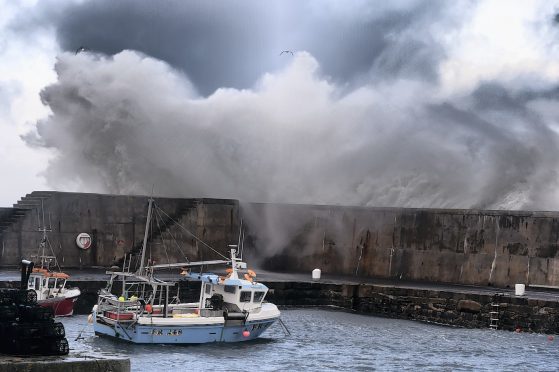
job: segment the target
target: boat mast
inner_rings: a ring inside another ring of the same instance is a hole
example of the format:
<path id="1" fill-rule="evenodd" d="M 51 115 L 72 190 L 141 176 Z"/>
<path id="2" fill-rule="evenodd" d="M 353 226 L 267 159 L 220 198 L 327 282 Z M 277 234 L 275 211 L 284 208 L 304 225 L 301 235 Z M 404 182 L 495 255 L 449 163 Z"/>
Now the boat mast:
<path id="1" fill-rule="evenodd" d="M 147 244 L 149 229 L 149 227 L 151 219 L 153 200 L 151 197 L 149 200 L 148 207 L 148 211 L 146 225 L 144 235 L 140 265 L 139 269 L 138 270 L 138 275 L 143 275 L 145 254 Z"/>
<path id="2" fill-rule="evenodd" d="M 39 226 L 38 228 L 39 232 L 42 232 L 42 237 L 41 242 L 39 246 L 41 252 L 39 253 L 37 258 L 40 258 L 41 261 L 40 266 L 42 268 L 50 269 L 50 259 L 56 258 L 54 256 L 50 257 L 45 255 L 45 248 L 48 241 L 47 232 L 51 232 L 50 225 L 48 229 L 45 221 L 45 217 L 43 199 L 41 199 L 41 216 L 39 222 Z M 55 262 L 56 266 L 57 264 L 56 260 Z M 39 214 L 38 217 L 39 220 Z"/>
<path id="3" fill-rule="evenodd" d="M 229 245 L 230 250 L 231 254 L 231 264 L 232 270 L 230 278 L 233 279 L 240 279 L 238 278 L 237 267 L 237 262 L 238 260 L 236 256 L 236 251 L 238 247 L 237 245 Z"/>

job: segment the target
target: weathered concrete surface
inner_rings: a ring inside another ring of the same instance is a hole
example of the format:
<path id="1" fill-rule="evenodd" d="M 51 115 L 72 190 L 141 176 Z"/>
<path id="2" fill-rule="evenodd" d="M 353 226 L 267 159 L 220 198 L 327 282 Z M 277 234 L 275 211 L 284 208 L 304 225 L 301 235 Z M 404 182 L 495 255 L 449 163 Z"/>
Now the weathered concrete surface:
<path id="1" fill-rule="evenodd" d="M 155 198 L 163 210 L 204 241 L 226 255 L 228 244 L 237 242 L 240 219 L 247 229 L 245 255 L 248 262 L 273 271 L 308 272 L 319 267 L 324 274 L 354 275 L 367 277 L 492 286 L 506 288 L 518 283 L 559 287 L 559 212 L 488 211 L 353 207 L 246 203 L 241 205 L 236 200 Z M 20 259 L 36 253 L 41 234 L 37 230 L 37 216 L 42 202 L 52 229 L 49 235 L 54 251 L 63 267 L 105 267 L 121 263 L 125 254 L 138 252 L 143 236 L 148 197 L 52 192 L 34 192 L 18 202 L 15 209 L 5 208 L 0 211 L 0 224 L 9 223 L 0 232 L 0 266 L 17 265 Z M 154 225 L 150 238 L 149 255 L 159 262 L 193 260 L 218 258 L 215 254 L 201 245 L 189 234 L 177 226 L 167 228 L 168 217 L 161 215 L 159 224 Z M 82 231 L 93 236 L 93 247 L 85 251 L 76 247 L 75 238 Z"/>
<path id="2" fill-rule="evenodd" d="M 46 225 L 52 228 L 48 235 L 55 254 L 63 267 L 76 267 L 109 266 L 121 262 L 125 253 L 138 251 L 144 234 L 147 211 L 147 196 L 125 196 L 55 192 L 35 192 L 23 198 L 16 206 L 20 208 L 27 208 L 24 216 L 18 219 L 0 235 L 0 265 L 18 265 L 22 257 L 28 258 L 36 254 L 42 236 L 38 228 L 44 209 Z M 238 202 L 234 200 L 161 198 L 155 198 L 157 205 L 171 217 L 176 220 L 205 242 L 226 253 L 228 244 L 237 241 L 238 231 Z M 162 213 L 156 213 L 157 220 L 152 227 L 150 237 L 149 255 L 159 262 L 169 262 L 185 261 L 185 255 L 191 260 L 216 258 L 212 251 L 199 247 L 197 242 L 188 233 L 176 226 L 170 227 L 169 217 Z M 75 241 L 78 234 L 83 232 L 90 234 L 93 239 L 91 248 L 84 250 L 78 248 Z M 181 250 L 176 249 L 177 244 Z"/>
<path id="3" fill-rule="evenodd" d="M 316 267 L 324 273 L 386 278 L 507 287 L 519 283 L 559 286 L 559 212 L 530 212 L 420 209 L 260 204 L 242 204 L 242 215 L 250 229 L 250 235 L 246 240 L 254 257 L 269 257 L 262 262 L 263 267 L 273 271 L 284 270 L 309 272 Z"/>
<path id="4" fill-rule="evenodd" d="M 514 296 L 510 294 L 467 291 L 428 290 L 412 288 L 365 284 L 304 283 L 300 282 L 266 282 L 272 290 L 267 299 L 271 302 L 281 305 L 294 306 L 335 306 L 365 314 L 394 318 L 414 320 L 470 328 L 489 328 L 492 311 L 498 310 L 497 328 L 503 330 L 559 334 L 559 303 L 557 299 L 545 300 Z"/>
<path id="5" fill-rule="evenodd" d="M 0 372 L 42 372 L 46 371 L 53 372 L 105 372 L 109 371 L 114 372 L 130 372 L 130 360 L 125 358 L 102 356 L 72 355 L 64 357 L 22 357 L 6 356 L 0 354 Z"/>

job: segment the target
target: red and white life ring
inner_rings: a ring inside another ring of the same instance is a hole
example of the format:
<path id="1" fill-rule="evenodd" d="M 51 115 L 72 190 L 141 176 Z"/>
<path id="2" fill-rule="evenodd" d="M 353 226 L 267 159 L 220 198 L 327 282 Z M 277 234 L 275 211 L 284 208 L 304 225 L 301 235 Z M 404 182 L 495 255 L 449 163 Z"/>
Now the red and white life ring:
<path id="1" fill-rule="evenodd" d="M 86 233 L 79 233 L 76 239 L 76 243 L 79 248 L 82 249 L 86 250 L 90 248 L 92 243 L 92 239 L 90 235 Z"/>

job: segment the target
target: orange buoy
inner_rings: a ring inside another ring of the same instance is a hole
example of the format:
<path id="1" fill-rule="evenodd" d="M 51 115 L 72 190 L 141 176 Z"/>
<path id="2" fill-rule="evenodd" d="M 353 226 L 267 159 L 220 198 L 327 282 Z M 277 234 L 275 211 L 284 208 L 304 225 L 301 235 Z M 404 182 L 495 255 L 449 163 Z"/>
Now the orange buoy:
<path id="1" fill-rule="evenodd" d="M 551 335 L 548 336 L 548 341 L 553 341 L 554 339 L 555 338 Z"/>
<path id="2" fill-rule="evenodd" d="M 145 309 L 148 313 L 152 313 L 153 309 L 151 304 L 147 304 L 145 307 Z"/>
<path id="3" fill-rule="evenodd" d="M 243 337 L 248 337 L 250 336 L 250 332 L 248 330 L 244 330 L 242 333 Z"/>

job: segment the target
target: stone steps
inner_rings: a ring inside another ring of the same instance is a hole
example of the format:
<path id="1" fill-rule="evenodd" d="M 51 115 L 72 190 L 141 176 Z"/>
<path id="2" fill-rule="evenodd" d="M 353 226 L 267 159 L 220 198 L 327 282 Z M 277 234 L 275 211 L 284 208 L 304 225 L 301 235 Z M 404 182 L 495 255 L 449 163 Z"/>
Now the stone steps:
<path id="1" fill-rule="evenodd" d="M 159 245 L 164 244 L 162 240 L 167 240 L 165 234 L 176 234 L 180 228 L 172 221 L 178 221 L 178 223 L 182 223 L 181 221 L 186 218 L 190 218 L 191 212 L 192 210 L 197 208 L 201 201 L 195 199 L 194 203 L 187 203 L 179 208 L 175 214 L 168 216 L 162 215 L 158 223 L 152 221 L 152 227 L 150 230 L 148 237 L 148 244 L 155 245 Z M 140 240 L 129 252 L 125 253 L 134 257 L 140 256 L 143 244 L 143 240 Z M 121 267 L 124 262 L 124 256 L 119 259 L 117 259 L 114 265 Z M 175 231 L 175 233 L 169 232 L 171 230 Z"/>
<path id="2" fill-rule="evenodd" d="M 35 209 L 39 208 L 44 201 L 50 198 L 55 193 L 48 191 L 35 191 L 24 196 L 15 204 L 13 206 L 11 213 L 7 216 L 1 219 L 0 220 L 0 237 L 12 226 L 16 224 Z"/>

